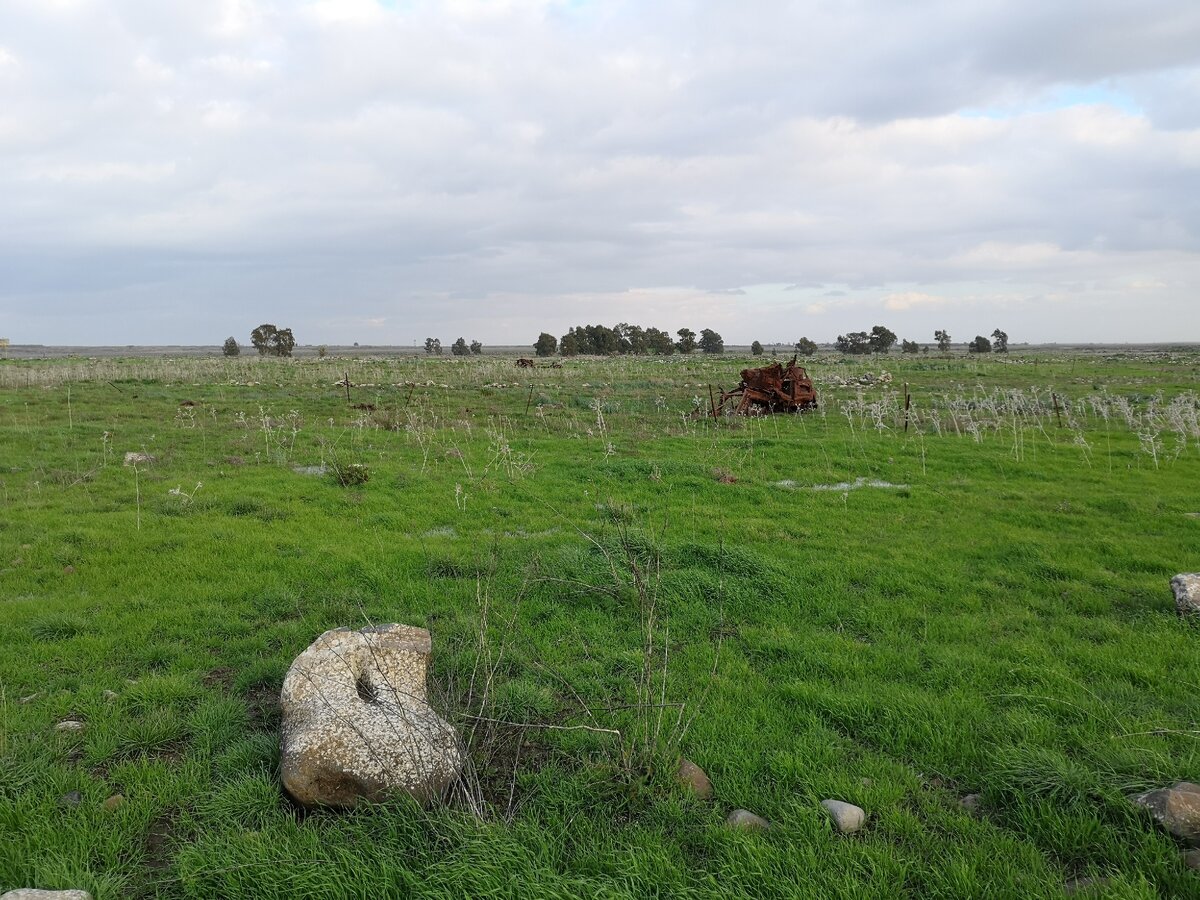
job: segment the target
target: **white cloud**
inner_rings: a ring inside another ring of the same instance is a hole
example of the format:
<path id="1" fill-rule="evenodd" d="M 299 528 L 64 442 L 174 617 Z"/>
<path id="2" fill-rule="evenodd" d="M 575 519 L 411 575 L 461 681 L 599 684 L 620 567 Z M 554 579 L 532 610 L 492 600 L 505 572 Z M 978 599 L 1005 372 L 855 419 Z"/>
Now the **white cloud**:
<path id="1" fill-rule="evenodd" d="M 883 306 L 890 311 L 905 311 L 919 307 L 934 308 L 943 306 L 950 302 L 949 298 L 916 291 L 908 291 L 886 294 L 882 299 Z"/>

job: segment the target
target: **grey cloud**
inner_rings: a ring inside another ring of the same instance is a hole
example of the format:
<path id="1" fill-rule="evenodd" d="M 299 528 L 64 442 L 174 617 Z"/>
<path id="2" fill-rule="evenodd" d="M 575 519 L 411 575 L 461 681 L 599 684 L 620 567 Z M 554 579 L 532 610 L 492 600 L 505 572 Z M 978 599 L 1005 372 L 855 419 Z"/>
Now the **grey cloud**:
<path id="1" fill-rule="evenodd" d="M 1079 296 L 1074 287 L 1090 282 L 1095 302 L 1118 303 L 1121 286 L 1168 272 L 1154 304 L 1130 299 L 1107 325 L 1115 334 L 1150 311 L 1164 333 L 1200 324 L 1188 301 L 1200 286 L 1200 134 L 1200 9 L 1186 2 L 966 5 L 953 3 L 829 5 L 765 3 L 748 8 L 685 2 L 628 5 L 521 2 L 504 9 L 418 2 L 398 13 L 366 0 L 285 4 L 239 0 L 208 4 L 13 0 L 0 16 L 0 314 L 38 339 L 79 328 L 72 340 L 184 340 L 183 321 L 229 332 L 227 321 L 280 308 L 317 330 L 385 318 L 377 330 L 405 342 L 409 324 L 508 332 L 550 315 L 549 328 L 606 316 L 639 289 L 672 289 L 654 301 L 680 324 L 762 300 L 753 285 L 791 285 L 780 290 L 939 294 L 942 282 L 1034 285 L 1026 293 Z M 1129 96 L 1146 114 L 1101 105 L 1045 106 L 1062 89 L 1100 83 Z M 1033 304 L 1017 311 L 1030 327 L 1056 320 Z M 844 331 L 855 312 L 831 303 L 825 316 Z M 990 107 L 1006 111 L 993 119 L 961 114 Z M 101 302 L 109 314 L 86 319 L 82 312 Z"/>

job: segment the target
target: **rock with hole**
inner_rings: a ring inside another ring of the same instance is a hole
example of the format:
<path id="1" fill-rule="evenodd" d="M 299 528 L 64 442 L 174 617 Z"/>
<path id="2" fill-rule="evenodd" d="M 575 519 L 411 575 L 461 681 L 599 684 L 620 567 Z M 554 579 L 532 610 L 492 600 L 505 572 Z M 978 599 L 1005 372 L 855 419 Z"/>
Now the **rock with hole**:
<path id="1" fill-rule="evenodd" d="M 1180 616 L 1200 618 L 1200 573 L 1185 573 L 1174 576 L 1171 581 L 1171 585 L 1174 595 L 1177 611 Z"/>
<path id="2" fill-rule="evenodd" d="M 345 627 L 325 632 L 294 661 L 284 680 L 281 696 L 282 726 L 282 783 L 289 794 L 303 806 L 347 807 L 404 793 L 426 806 L 444 797 L 463 767 L 464 753 L 455 729 L 432 709 L 427 699 L 426 676 L 432 640 L 427 630 L 397 623 L 354 630 Z"/>

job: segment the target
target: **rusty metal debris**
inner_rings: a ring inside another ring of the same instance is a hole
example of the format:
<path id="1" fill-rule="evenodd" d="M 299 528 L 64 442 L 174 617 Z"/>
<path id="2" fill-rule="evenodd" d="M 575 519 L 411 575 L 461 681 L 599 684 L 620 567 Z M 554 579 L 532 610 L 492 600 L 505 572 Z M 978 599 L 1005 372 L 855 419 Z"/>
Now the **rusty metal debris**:
<path id="1" fill-rule="evenodd" d="M 817 395 L 812 382 L 803 366 L 796 365 L 797 356 L 793 357 L 786 367 L 777 362 L 765 367 L 741 370 L 741 381 L 737 387 L 729 391 L 722 391 L 718 402 L 710 399 L 712 415 L 715 417 L 727 411 L 740 415 L 755 415 L 780 412 L 796 412 L 817 408 Z"/>

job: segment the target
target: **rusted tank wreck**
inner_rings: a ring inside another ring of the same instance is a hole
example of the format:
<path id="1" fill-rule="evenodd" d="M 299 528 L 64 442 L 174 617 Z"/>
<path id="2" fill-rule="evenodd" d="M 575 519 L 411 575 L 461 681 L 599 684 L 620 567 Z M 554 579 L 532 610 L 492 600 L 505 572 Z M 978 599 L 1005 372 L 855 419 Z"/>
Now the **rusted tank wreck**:
<path id="1" fill-rule="evenodd" d="M 785 366 L 777 362 L 765 367 L 742 370 L 740 385 L 729 391 L 721 391 L 719 402 L 712 404 L 712 415 L 717 416 L 727 412 L 740 415 L 755 415 L 780 412 L 797 412 L 817 408 L 817 395 L 812 381 L 803 367 L 796 364 L 797 357 L 793 356 L 790 362 Z"/>

